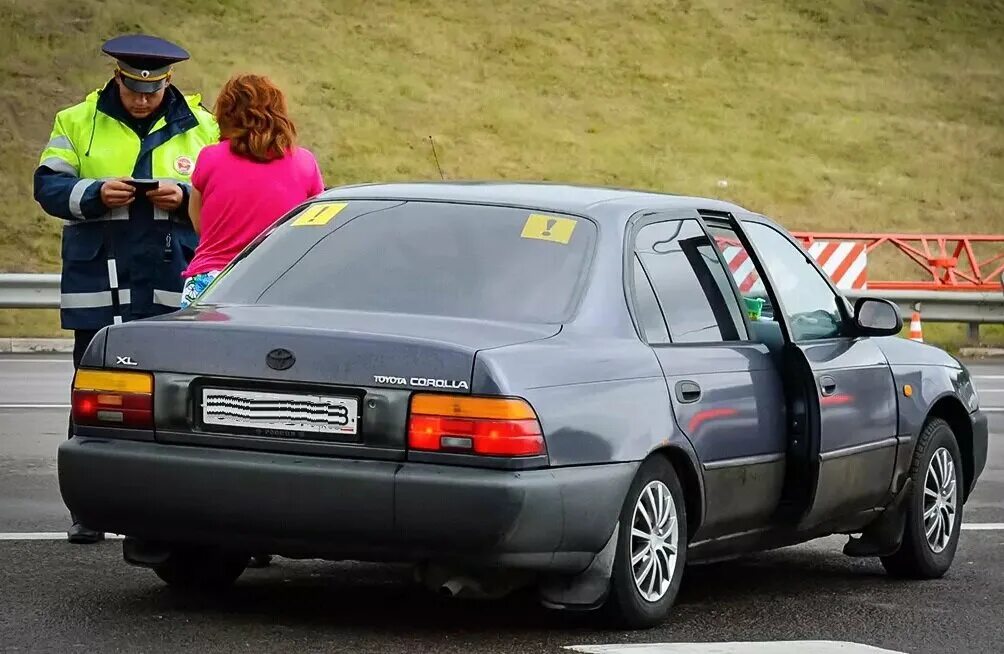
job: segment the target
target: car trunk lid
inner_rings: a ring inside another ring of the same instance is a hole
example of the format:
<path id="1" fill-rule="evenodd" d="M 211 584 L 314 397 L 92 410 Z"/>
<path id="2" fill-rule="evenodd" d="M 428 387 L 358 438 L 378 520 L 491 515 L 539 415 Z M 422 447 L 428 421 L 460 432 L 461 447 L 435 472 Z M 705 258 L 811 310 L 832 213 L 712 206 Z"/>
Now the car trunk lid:
<path id="1" fill-rule="evenodd" d="M 470 393 L 474 362 L 477 351 L 549 338 L 561 327 L 429 316 L 256 306 L 204 306 L 183 313 L 121 325 L 106 332 L 105 367 L 154 371 L 156 440 L 269 450 L 363 455 L 405 450 L 408 400 L 413 391 Z M 338 421 L 351 412 L 342 432 L 324 421 L 338 411 Z"/>

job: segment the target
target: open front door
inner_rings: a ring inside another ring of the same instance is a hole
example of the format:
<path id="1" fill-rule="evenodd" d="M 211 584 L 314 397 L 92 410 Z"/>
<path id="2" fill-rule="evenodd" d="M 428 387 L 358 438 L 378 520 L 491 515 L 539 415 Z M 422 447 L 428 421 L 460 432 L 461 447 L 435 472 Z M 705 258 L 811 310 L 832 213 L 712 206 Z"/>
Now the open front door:
<path id="1" fill-rule="evenodd" d="M 788 442 L 785 483 L 778 517 L 804 528 L 883 505 L 890 492 L 897 450 L 897 395 L 892 375 L 884 355 L 871 339 L 855 335 L 846 304 L 822 272 L 794 241 L 767 221 L 755 216 L 744 217 L 741 223 L 731 216 L 708 224 L 722 248 L 751 316 L 751 335 L 768 344 L 783 374 L 787 404 Z M 742 249 L 735 257 L 742 260 L 741 265 L 733 265 L 728 252 L 730 247 Z"/>
<path id="2" fill-rule="evenodd" d="M 830 519 L 882 506 L 890 493 L 897 451 L 897 412 L 894 382 L 884 355 L 869 338 L 837 338 L 793 344 L 789 352 L 793 365 L 803 365 L 802 378 L 808 380 L 806 394 L 810 394 L 807 425 L 819 434 L 806 439 L 812 449 L 797 454 L 806 458 L 806 467 L 815 477 L 814 492 L 801 518 L 803 526 L 812 526 Z M 804 363 L 794 363 L 801 356 Z"/>
<path id="3" fill-rule="evenodd" d="M 779 514 L 779 518 L 788 523 L 797 523 L 808 513 L 814 502 L 819 478 L 820 425 L 820 404 L 813 380 L 814 374 L 803 351 L 793 343 L 786 342 L 781 353 L 781 361 L 788 415 L 788 444 L 786 460 L 786 473 Z"/>

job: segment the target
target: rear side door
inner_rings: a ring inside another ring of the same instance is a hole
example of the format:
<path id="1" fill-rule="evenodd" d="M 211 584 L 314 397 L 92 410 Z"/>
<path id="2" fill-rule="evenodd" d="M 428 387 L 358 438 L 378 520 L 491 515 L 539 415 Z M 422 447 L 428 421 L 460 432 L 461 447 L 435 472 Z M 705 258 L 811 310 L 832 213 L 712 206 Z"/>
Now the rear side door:
<path id="1" fill-rule="evenodd" d="M 870 338 L 855 336 L 846 303 L 814 262 L 791 237 L 773 225 L 751 217 L 741 223 L 741 235 L 734 219 L 727 225 L 712 223 L 710 228 L 718 243 L 741 247 L 751 266 L 736 267 L 737 284 L 744 296 L 763 301 L 763 309 L 751 331 L 775 342 L 787 374 L 798 378 L 789 382 L 788 393 L 797 395 L 799 387 L 806 389 L 805 398 L 796 398 L 791 413 L 788 478 L 785 498 L 804 527 L 881 505 L 890 491 L 897 449 L 897 396 L 891 371 L 882 352 Z"/>
<path id="2" fill-rule="evenodd" d="M 768 527 L 777 508 L 784 482 L 786 441 L 783 390 L 778 370 L 766 346 L 749 340 L 746 325 L 730 277 L 695 212 L 653 213 L 634 222 L 628 265 L 629 295 L 640 334 L 653 347 L 664 372 L 677 424 L 688 437 L 702 463 L 707 499 L 706 516 L 695 542 Z"/>

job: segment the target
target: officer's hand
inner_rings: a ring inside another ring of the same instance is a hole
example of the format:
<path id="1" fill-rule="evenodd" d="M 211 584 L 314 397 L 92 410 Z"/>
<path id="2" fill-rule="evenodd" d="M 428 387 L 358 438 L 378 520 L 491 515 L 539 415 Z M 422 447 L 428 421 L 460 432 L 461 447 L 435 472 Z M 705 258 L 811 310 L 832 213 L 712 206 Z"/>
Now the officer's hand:
<path id="1" fill-rule="evenodd" d="M 135 193 L 135 189 L 120 179 L 105 181 L 102 185 L 100 191 L 101 202 L 108 208 L 112 209 L 126 206 L 133 202 Z"/>
<path id="2" fill-rule="evenodd" d="M 178 209 L 183 201 L 183 193 L 181 187 L 175 183 L 161 181 L 158 188 L 147 192 L 146 195 L 154 206 L 162 210 L 171 211 Z"/>

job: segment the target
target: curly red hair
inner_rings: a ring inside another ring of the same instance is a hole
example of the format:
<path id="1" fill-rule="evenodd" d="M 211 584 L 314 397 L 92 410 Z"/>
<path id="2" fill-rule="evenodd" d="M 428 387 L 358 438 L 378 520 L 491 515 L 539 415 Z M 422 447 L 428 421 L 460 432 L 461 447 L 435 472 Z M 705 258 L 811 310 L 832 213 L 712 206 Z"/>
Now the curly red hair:
<path id="1" fill-rule="evenodd" d="M 264 76 L 249 74 L 241 74 L 233 77 L 224 85 L 217 98 L 214 112 L 219 126 L 221 139 L 229 140 L 230 148 L 236 155 L 262 162 L 266 162 L 281 158 L 295 146 L 296 129 L 288 114 L 285 95 L 271 80 Z"/>

